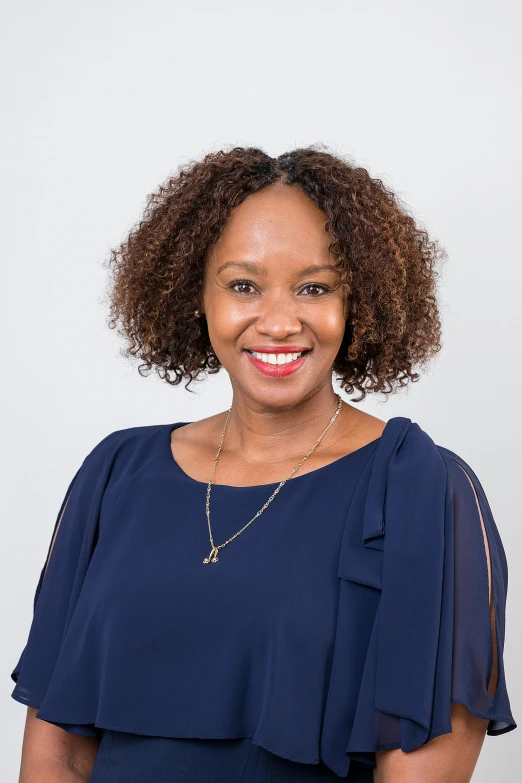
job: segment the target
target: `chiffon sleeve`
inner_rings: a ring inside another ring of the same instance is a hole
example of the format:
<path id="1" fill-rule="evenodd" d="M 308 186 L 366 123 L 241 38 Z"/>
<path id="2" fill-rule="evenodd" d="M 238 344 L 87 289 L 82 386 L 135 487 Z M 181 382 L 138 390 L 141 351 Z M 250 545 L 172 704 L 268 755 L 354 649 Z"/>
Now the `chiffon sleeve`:
<path id="1" fill-rule="evenodd" d="M 448 451 L 448 476 L 449 514 L 453 516 L 454 556 L 454 605 L 452 659 L 452 702 L 462 703 L 474 715 L 488 720 L 487 733 L 491 735 L 502 734 L 515 728 L 507 690 L 504 662 L 505 622 L 508 582 L 507 560 L 500 536 L 482 485 L 471 467 L 459 456 Z"/>
<path id="2" fill-rule="evenodd" d="M 468 464 L 450 450 L 433 448 L 426 435 L 413 429 L 404 440 L 389 463 L 385 507 L 385 526 L 382 568 L 382 592 L 378 615 L 375 685 L 374 748 L 400 747 L 407 752 L 439 735 L 451 732 L 451 702 L 461 703 L 474 715 L 488 720 L 487 734 L 498 735 L 515 728 L 507 690 L 503 657 L 508 576 L 506 555 L 490 507 L 478 478 Z M 494 655 L 498 666 L 498 683 L 490 682 Z M 488 577 L 488 560 L 490 564 L 491 582 Z"/>
<path id="3" fill-rule="evenodd" d="M 344 621 L 338 630 L 339 653 L 334 660 L 336 692 L 341 691 L 342 677 L 350 679 L 341 661 L 361 638 L 366 638 L 364 658 L 360 658 L 357 697 L 337 706 L 328 733 L 346 731 L 345 753 L 349 759 L 375 766 L 375 751 L 396 748 L 409 752 L 440 735 L 452 732 L 451 703 L 462 703 L 472 715 L 487 720 L 487 735 L 501 735 L 517 727 L 510 708 L 504 663 L 505 621 L 508 581 L 507 561 L 500 535 L 481 483 L 469 465 L 455 453 L 438 445 L 415 423 L 398 417 L 376 455 L 367 489 L 356 495 L 344 537 L 339 568 Z M 348 768 L 338 763 L 338 771 L 345 773 Z"/>
<path id="4" fill-rule="evenodd" d="M 63 498 L 54 526 L 46 558 L 40 573 L 33 600 L 33 615 L 26 643 L 11 674 L 11 678 L 16 684 L 11 696 L 18 702 L 39 709 L 43 702 L 76 606 L 79 601 L 97 541 L 99 514 L 104 490 L 110 471 L 110 459 L 109 446 L 112 438 L 109 434 L 86 457 L 72 479 Z M 87 733 L 79 727 L 76 733 Z"/>

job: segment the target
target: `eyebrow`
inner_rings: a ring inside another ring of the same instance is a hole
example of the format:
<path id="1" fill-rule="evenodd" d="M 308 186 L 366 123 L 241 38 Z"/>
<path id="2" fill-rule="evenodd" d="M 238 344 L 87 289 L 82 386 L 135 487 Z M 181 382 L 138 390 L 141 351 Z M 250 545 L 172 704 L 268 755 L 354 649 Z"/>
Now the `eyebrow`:
<path id="1" fill-rule="evenodd" d="M 218 267 L 216 274 L 218 274 L 225 269 L 232 266 L 239 267 L 252 274 L 266 275 L 267 273 L 266 267 L 262 265 L 247 261 L 231 261 L 225 263 Z M 332 271 L 338 273 L 340 272 L 335 265 L 310 265 L 299 271 L 300 275 L 312 274 L 321 271 Z"/>

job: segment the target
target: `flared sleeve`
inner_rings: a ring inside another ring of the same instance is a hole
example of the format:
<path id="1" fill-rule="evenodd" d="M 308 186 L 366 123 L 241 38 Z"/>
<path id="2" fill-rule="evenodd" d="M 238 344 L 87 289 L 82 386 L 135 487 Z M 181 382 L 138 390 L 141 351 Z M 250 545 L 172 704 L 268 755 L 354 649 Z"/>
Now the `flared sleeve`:
<path id="1" fill-rule="evenodd" d="M 375 751 L 394 748 L 410 751 L 438 736 L 452 731 L 451 702 L 464 704 L 471 714 L 488 720 L 487 733 L 495 736 L 517 728 L 510 709 L 503 658 L 508 577 L 506 556 L 487 498 L 475 473 L 457 454 L 437 445 L 415 422 L 398 416 L 388 426 L 373 460 L 354 495 L 343 539 L 339 565 L 341 592 L 337 633 L 323 743 L 324 760 L 341 776 L 346 776 L 352 759 L 375 767 Z"/>
<path id="2" fill-rule="evenodd" d="M 54 672 L 73 616 L 80 597 L 99 534 L 98 524 L 100 508 L 111 467 L 111 434 L 96 445 L 86 457 L 69 484 L 58 513 L 49 545 L 46 559 L 41 571 L 34 595 L 32 620 L 26 644 L 11 674 L 11 678 L 16 684 L 11 697 L 23 704 L 39 709 L 43 703 Z M 63 725 L 73 733 L 96 734 L 93 728 Z"/>

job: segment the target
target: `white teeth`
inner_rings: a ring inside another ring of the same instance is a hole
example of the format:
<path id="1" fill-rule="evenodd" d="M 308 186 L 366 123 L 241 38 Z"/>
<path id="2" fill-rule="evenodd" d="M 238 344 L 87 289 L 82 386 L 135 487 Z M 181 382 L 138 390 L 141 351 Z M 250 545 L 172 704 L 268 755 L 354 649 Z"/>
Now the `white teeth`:
<path id="1" fill-rule="evenodd" d="M 273 354 L 259 353 L 252 351 L 252 355 L 256 358 L 266 363 L 274 365 L 280 365 L 294 361 L 301 356 L 303 352 L 299 353 L 283 353 Z"/>

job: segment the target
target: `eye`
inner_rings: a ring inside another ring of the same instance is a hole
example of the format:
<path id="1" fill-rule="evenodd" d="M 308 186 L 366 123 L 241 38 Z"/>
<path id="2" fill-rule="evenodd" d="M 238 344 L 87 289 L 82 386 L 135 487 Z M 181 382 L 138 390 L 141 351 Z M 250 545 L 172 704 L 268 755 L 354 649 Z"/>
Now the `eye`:
<path id="1" fill-rule="evenodd" d="M 236 289 L 237 286 L 248 287 L 253 288 L 253 284 L 246 280 L 239 280 L 233 282 L 227 287 L 232 290 L 236 290 L 237 294 L 238 293 L 244 295 L 250 293 L 249 291 L 240 291 Z"/>
<path id="2" fill-rule="evenodd" d="M 307 284 L 309 285 L 305 286 L 303 290 L 310 289 L 318 289 L 322 290 L 323 293 L 327 293 L 331 291 L 332 290 L 330 287 L 323 284 Z M 317 295 L 312 295 L 312 298 L 317 298 Z"/>
<path id="3" fill-rule="evenodd" d="M 247 295 L 251 293 L 251 290 L 244 290 L 247 289 L 254 289 L 254 285 L 248 280 L 235 280 L 227 286 L 230 290 L 232 290 L 241 295 Z M 333 290 L 328 286 L 323 284 L 314 284 L 307 284 L 301 291 L 306 291 L 310 289 L 319 291 L 319 294 L 314 293 L 306 295 L 312 298 L 317 298 L 323 293 L 328 293 Z"/>

